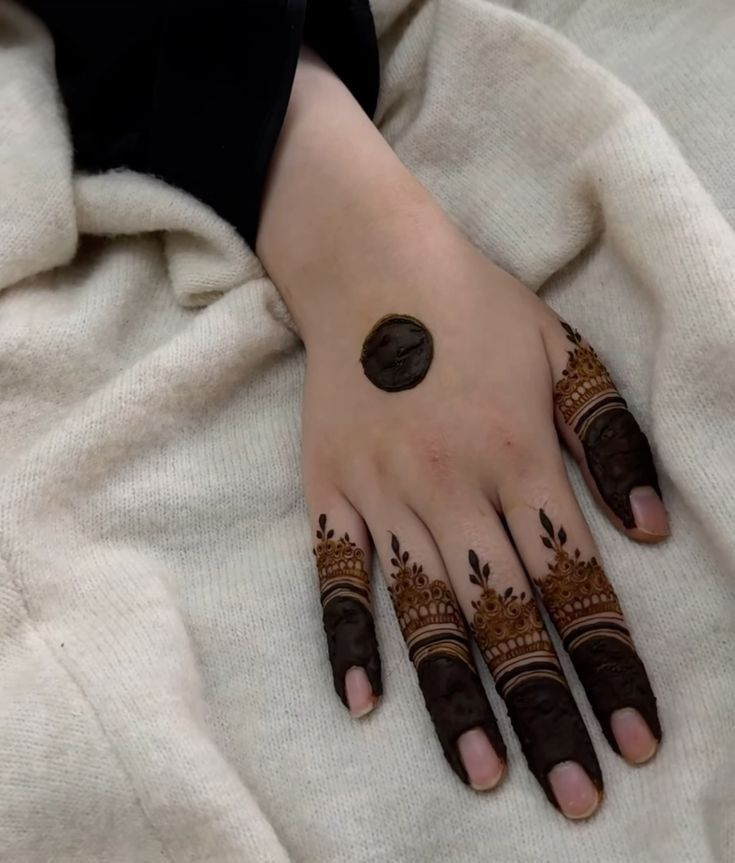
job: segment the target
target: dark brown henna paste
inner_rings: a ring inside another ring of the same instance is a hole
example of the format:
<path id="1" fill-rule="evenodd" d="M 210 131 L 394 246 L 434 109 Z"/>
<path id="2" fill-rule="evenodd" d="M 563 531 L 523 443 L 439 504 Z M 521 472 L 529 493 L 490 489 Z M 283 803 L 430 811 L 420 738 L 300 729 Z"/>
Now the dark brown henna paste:
<path id="1" fill-rule="evenodd" d="M 417 319 L 403 315 L 390 315 L 380 320 L 370 332 L 364 342 L 360 359 L 366 376 L 377 388 L 390 392 L 399 391 L 412 388 L 419 384 L 427 374 L 433 358 L 433 339 L 426 327 Z"/>
<path id="2" fill-rule="evenodd" d="M 490 564 L 481 565 L 476 553 L 469 551 L 470 581 L 483 589 L 480 598 L 472 602 L 475 612 L 471 622 L 471 628 L 495 681 L 497 690 L 505 701 L 508 713 L 530 769 L 553 804 L 558 806 L 548 779 L 548 773 L 556 764 L 571 760 L 580 764 L 600 791 L 603 785 L 601 772 L 590 738 L 574 701 L 533 597 L 522 592 L 517 596 L 510 587 L 501 593 L 492 588 Z"/>
<path id="3" fill-rule="evenodd" d="M 632 707 L 639 711 L 657 739 L 661 740 L 661 729 L 656 707 L 656 700 L 643 664 L 636 652 L 615 592 L 596 557 L 583 561 L 578 548 L 572 553 L 566 549 L 567 535 L 562 525 L 557 532 L 544 512 L 540 509 L 539 516 L 544 531 L 541 541 L 555 555 L 548 565 L 549 572 L 545 576 L 533 579 L 572 660 L 603 731 L 614 750 L 619 751 L 610 727 L 610 715 L 619 708 Z"/>
<path id="4" fill-rule="evenodd" d="M 389 590 L 410 657 L 416 669 L 421 690 L 445 756 L 455 773 L 467 784 L 468 778 L 457 749 L 457 740 L 464 732 L 474 728 L 483 728 L 500 759 L 505 759 L 506 749 L 471 657 L 465 622 L 448 585 L 440 579 L 430 579 L 421 565 L 411 561 L 408 551 L 402 551 L 397 537 L 392 535 L 391 548 L 394 556 L 391 560 L 394 569 Z"/>
<path id="5" fill-rule="evenodd" d="M 382 694 L 381 666 L 370 601 L 371 594 L 370 577 L 364 566 L 364 552 L 351 541 L 347 532 L 340 538 L 335 538 L 333 529 L 327 529 L 326 514 L 319 516 L 319 528 L 316 533 L 317 543 L 314 551 L 319 579 L 324 628 L 327 638 L 329 658 L 332 667 L 335 690 L 344 704 L 348 706 L 345 690 L 346 671 L 355 666 L 364 668 L 376 698 Z"/>
<path id="6" fill-rule="evenodd" d="M 567 425 L 571 427 L 582 442 L 589 469 L 603 499 L 628 529 L 636 527 L 629 497 L 633 487 L 651 486 L 661 495 L 657 476 L 649 443 L 632 414 L 628 411 L 626 403 L 617 391 L 609 374 L 593 349 L 583 343 L 579 333 L 566 323 L 562 322 L 567 338 L 575 347 L 569 352 L 566 366 L 555 386 L 555 403 Z"/>

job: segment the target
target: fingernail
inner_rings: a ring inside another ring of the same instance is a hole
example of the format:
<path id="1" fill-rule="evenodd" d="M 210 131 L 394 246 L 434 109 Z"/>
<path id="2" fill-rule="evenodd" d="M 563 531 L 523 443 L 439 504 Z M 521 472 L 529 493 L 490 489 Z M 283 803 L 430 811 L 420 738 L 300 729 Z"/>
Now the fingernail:
<path id="1" fill-rule="evenodd" d="M 373 693 L 372 688 L 366 673 L 362 667 L 354 666 L 348 670 L 345 676 L 345 692 L 351 716 L 355 718 L 360 718 L 371 712 L 377 702 Z"/>
<path id="2" fill-rule="evenodd" d="M 610 720 L 612 731 L 622 755 L 626 760 L 634 764 L 641 764 L 651 759 L 658 748 L 658 742 L 640 713 L 632 708 L 624 708 L 613 713 Z"/>
<path id="3" fill-rule="evenodd" d="M 655 536 L 663 537 L 669 535 L 669 527 L 667 514 L 662 501 L 653 487 L 635 487 L 630 494 L 630 503 L 635 522 L 639 530 Z"/>
<path id="4" fill-rule="evenodd" d="M 488 790 L 496 786 L 502 777 L 505 769 L 505 764 L 498 756 L 492 746 L 485 732 L 479 728 L 475 728 L 464 733 L 458 738 L 457 745 L 460 757 L 467 772 L 471 787 L 478 791 Z"/>
<path id="5" fill-rule="evenodd" d="M 586 818 L 593 814 L 599 805 L 601 797 L 600 793 L 582 767 L 575 762 L 563 762 L 554 766 L 548 775 L 549 782 L 561 810 L 566 817 L 572 819 L 581 819 Z"/>

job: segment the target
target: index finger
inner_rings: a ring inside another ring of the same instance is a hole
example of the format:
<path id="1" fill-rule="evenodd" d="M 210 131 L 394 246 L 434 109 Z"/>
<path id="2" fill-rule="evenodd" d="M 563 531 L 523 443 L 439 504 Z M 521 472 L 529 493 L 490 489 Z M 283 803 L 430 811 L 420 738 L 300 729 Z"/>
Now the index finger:
<path id="1" fill-rule="evenodd" d="M 557 321 L 545 336 L 554 378 L 554 402 L 557 428 L 579 465 L 590 489 L 612 522 L 635 539 L 652 542 L 659 541 L 669 534 L 668 522 L 652 452 L 647 438 L 616 387 L 609 372 L 593 348 L 583 339 L 578 331 L 564 321 Z"/>

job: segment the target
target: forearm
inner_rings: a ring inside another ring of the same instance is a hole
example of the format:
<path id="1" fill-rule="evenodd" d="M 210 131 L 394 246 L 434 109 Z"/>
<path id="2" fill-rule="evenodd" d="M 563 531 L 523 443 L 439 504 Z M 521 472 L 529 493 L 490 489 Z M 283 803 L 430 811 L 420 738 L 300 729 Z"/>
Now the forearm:
<path id="1" fill-rule="evenodd" d="M 290 103 L 267 182 L 257 244 L 257 252 L 303 330 L 322 314 L 324 301 L 335 311 L 349 301 L 351 315 L 359 319 L 364 308 L 367 324 L 373 322 L 375 306 L 384 298 L 394 297 L 397 283 L 409 295 L 430 276 L 429 261 L 447 260 L 452 247 L 465 242 L 424 187 L 411 175 L 342 83 L 318 58 L 306 50 L 300 59 Z"/>

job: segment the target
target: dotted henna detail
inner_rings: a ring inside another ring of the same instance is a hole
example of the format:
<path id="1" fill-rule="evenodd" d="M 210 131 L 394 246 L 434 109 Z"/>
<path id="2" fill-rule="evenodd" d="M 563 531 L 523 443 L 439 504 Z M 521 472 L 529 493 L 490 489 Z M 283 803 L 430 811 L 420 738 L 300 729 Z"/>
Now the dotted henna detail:
<path id="1" fill-rule="evenodd" d="M 326 607 L 329 602 L 337 598 L 351 598 L 370 608 L 371 591 L 370 578 L 364 566 L 365 553 L 350 538 L 348 533 L 336 538 L 333 529 L 327 529 L 327 517 L 322 513 L 319 518 L 319 528 L 316 533 L 317 543 L 313 550 L 316 560 L 322 606 Z"/>
<path id="2" fill-rule="evenodd" d="M 615 592 L 595 556 L 583 561 L 578 548 L 571 552 L 566 549 L 567 535 L 562 525 L 557 532 L 542 508 L 538 513 L 544 533 L 540 538 L 545 547 L 554 552 L 554 557 L 548 564 L 548 574 L 533 579 L 567 650 L 571 652 L 588 640 L 602 636 L 619 640 L 632 649 L 633 645 Z"/>
<path id="3" fill-rule="evenodd" d="M 542 508 L 538 513 L 543 531 L 540 537 L 543 545 L 554 553 L 546 575 L 533 579 L 562 638 L 604 733 L 613 749 L 619 751 L 610 723 L 610 717 L 617 709 L 634 708 L 642 715 L 655 737 L 661 739 L 661 730 L 655 698 L 644 665 L 636 652 L 615 592 L 596 558 L 582 559 L 578 548 L 571 552 L 566 548 L 567 536 L 563 526 L 556 530 Z"/>
<path id="4" fill-rule="evenodd" d="M 457 607 L 451 589 L 442 579 L 431 579 L 424 571 L 422 565 L 411 561 L 409 551 L 402 551 L 397 537 L 392 533 L 391 543 L 393 572 L 389 589 L 401 630 L 409 650 L 409 655 L 417 670 L 423 661 L 438 655 L 452 656 L 471 666 L 468 638 L 463 616 Z"/>
<path id="5" fill-rule="evenodd" d="M 468 555 L 471 571 L 469 578 L 472 583 L 482 588 L 482 595 L 471 603 L 475 611 L 471 623 L 473 633 L 494 678 L 499 692 L 505 698 L 515 686 L 537 678 L 549 678 L 566 686 L 563 674 L 533 597 L 522 592 L 517 596 L 511 587 L 500 593 L 490 585 L 491 571 L 488 563 L 481 565 L 475 550 L 470 550 Z"/>
<path id="6" fill-rule="evenodd" d="M 600 413 L 613 407 L 626 407 L 626 403 L 617 391 L 609 373 L 591 346 L 583 344 L 580 333 L 565 322 L 562 322 L 567 338 L 575 347 L 568 352 L 567 364 L 554 388 L 554 400 L 566 423 L 574 428 L 575 432 L 583 439 L 590 424 Z"/>

